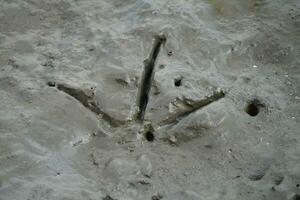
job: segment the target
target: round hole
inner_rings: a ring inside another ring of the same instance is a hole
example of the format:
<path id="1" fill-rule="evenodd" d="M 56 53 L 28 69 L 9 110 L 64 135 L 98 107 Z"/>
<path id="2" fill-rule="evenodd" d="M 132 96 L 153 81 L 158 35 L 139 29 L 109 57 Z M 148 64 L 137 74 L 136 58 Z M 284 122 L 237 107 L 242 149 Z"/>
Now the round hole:
<path id="1" fill-rule="evenodd" d="M 172 56 L 174 54 L 173 51 L 169 51 L 168 54 L 168 56 Z"/>
<path id="2" fill-rule="evenodd" d="M 260 100 L 255 99 L 251 101 L 251 103 L 250 101 L 246 107 L 245 111 L 251 116 L 254 117 L 258 115 L 260 111 L 260 108 L 265 106 L 263 104 L 258 101 Z"/>
<path id="3" fill-rule="evenodd" d="M 174 84 L 176 87 L 180 87 L 182 83 L 182 78 L 179 78 L 174 80 Z"/>
<path id="4" fill-rule="evenodd" d="M 154 141 L 155 137 L 153 133 L 150 131 L 149 131 L 145 133 L 145 137 L 147 141 L 151 142 Z"/>
<path id="5" fill-rule="evenodd" d="M 57 84 L 53 81 L 50 81 L 46 84 L 50 87 L 55 87 L 56 85 Z"/>
<path id="6" fill-rule="evenodd" d="M 247 106 L 246 111 L 249 115 L 254 117 L 255 116 L 259 113 L 259 109 L 255 104 L 251 103 Z"/>

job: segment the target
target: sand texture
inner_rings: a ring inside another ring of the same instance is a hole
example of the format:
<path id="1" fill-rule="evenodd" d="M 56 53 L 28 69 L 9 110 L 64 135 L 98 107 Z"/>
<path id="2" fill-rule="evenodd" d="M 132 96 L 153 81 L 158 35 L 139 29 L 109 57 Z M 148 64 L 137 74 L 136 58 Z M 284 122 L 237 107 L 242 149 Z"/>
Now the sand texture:
<path id="1" fill-rule="evenodd" d="M 0 0 L 0 200 L 251 200 L 300 200 L 300 0 L 294 0 L 84 0 Z M 167 40 L 160 47 L 151 79 L 150 91 L 143 121 L 135 121 L 138 91 L 141 87 L 143 68 L 148 64 L 154 36 L 162 32 Z"/>

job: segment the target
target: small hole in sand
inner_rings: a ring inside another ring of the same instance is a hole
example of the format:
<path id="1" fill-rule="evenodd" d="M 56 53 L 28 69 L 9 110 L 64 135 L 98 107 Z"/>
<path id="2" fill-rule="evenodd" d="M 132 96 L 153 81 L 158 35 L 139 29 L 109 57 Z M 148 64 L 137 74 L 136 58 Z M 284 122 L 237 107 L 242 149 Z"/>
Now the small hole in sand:
<path id="1" fill-rule="evenodd" d="M 249 115 L 254 117 L 255 116 L 259 113 L 259 109 L 255 104 L 251 103 L 247 106 L 246 111 Z"/>
<path id="2" fill-rule="evenodd" d="M 53 81 L 49 81 L 48 83 L 47 81 L 47 85 L 50 87 L 55 87 L 56 85 L 57 84 Z"/>
<path id="3" fill-rule="evenodd" d="M 145 137 L 147 141 L 151 142 L 154 141 L 155 137 L 153 133 L 154 132 L 149 131 L 145 133 Z"/>
<path id="4" fill-rule="evenodd" d="M 254 117 L 258 115 L 260 111 L 260 108 L 265 106 L 256 99 L 248 103 L 248 105 L 247 105 L 245 110 L 247 114 L 248 113 L 250 116 Z"/>
<path id="5" fill-rule="evenodd" d="M 168 54 L 168 56 L 171 56 L 175 53 L 173 51 L 169 51 Z"/>
<path id="6" fill-rule="evenodd" d="M 178 78 L 174 80 L 174 84 L 176 87 L 180 87 L 182 84 L 182 78 Z"/>

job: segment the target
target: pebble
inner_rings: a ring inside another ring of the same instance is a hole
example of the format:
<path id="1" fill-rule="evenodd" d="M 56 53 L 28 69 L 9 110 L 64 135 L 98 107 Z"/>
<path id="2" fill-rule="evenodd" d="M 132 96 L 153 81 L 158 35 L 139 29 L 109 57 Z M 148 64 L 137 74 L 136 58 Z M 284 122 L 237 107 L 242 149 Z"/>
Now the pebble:
<path id="1" fill-rule="evenodd" d="M 174 145 L 175 144 L 177 144 L 178 140 L 177 139 L 174 135 L 171 135 L 169 138 L 169 142 Z"/>

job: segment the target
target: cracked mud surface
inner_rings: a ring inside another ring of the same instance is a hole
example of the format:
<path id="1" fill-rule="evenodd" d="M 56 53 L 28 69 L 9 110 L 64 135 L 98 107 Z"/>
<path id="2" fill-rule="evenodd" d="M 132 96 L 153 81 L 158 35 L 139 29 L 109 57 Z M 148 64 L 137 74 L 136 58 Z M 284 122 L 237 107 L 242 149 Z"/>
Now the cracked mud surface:
<path id="1" fill-rule="evenodd" d="M 38 200 L 42 199 L 77 200 L 142 200 L 146 199 L 179 200 L 187 199 L 206 200 L 299 199 L 300 191 L 300 48 L 300 5 L 298 1 L 268 0 L 244 0 L 160 1 L 132 0 L 128 1 L 64 0 L 45 1 L 37 0 L 0 0 L 0 200 Z M 136 102 L 144 61 L 148 57 L 152 47 L 154 35 L 161 32 L 166 35 L 167 41 L 161 48 L 156 63 L 143 124 L 135 122 Z"/>

